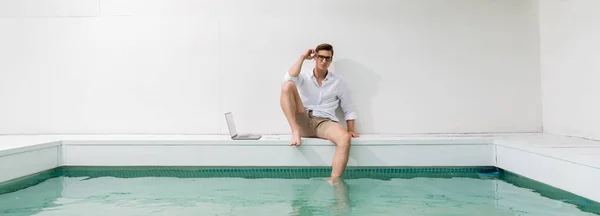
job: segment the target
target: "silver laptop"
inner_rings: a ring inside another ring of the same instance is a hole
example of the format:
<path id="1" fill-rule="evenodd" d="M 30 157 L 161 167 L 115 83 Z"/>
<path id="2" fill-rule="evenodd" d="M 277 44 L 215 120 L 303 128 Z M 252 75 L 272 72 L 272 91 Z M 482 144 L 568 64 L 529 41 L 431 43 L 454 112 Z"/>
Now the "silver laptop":
<path id="1" fill-rule="evenodd" d="M 230 135 L 233 140 L 258 140 L 262 137 L 261 135 L 251 134 L 238 134 L 233 117 L 232 113 L 230 112 L 226 112 L 225 115 L 229 131 Z"/>

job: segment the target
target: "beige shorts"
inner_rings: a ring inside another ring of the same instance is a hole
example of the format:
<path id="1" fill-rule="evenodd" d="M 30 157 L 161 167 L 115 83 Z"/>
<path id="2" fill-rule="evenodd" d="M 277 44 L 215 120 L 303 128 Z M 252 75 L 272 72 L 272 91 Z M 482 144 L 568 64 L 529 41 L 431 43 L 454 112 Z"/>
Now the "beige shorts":
<path id="1" fill-rule="evenodd" d="M 312 115 L 312 110 L 310 110 L 296 115 L 296 120 L 300 127 L 302 137 L 313 137 L 321 138 L 325 139 L 325 131 L 329 128 L 336 125 L 338 123 L 327 118 L 316 117 Z"/>

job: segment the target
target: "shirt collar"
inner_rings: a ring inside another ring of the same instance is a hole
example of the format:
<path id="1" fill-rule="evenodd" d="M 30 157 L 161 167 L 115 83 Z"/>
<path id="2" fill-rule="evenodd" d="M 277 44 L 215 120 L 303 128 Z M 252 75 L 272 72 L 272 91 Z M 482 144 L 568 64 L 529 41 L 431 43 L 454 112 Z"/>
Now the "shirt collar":
<path id="1" fill-rule="evenodd" d="M 334 75 L 333 77 L 331 70 L 329 70 L 324 80 L 332 80 L 334 79 Z M 311 78 L 317 78 L 314 75 L 314 71 L 311 70 L 310 75 Z"/>

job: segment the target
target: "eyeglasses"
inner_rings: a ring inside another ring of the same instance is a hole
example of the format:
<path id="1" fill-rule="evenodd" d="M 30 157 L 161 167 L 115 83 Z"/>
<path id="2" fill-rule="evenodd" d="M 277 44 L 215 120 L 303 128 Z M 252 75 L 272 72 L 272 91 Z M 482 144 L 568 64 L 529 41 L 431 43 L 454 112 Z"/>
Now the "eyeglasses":
<path id="1" fill-rule="evenodd" d="M 330 62 L 332 61 L 332 57 L 330 56 L 329 56 L 318 55 L 318 59 L 321 60 L 319 61 L 326 60 L 326 62 Z"/>

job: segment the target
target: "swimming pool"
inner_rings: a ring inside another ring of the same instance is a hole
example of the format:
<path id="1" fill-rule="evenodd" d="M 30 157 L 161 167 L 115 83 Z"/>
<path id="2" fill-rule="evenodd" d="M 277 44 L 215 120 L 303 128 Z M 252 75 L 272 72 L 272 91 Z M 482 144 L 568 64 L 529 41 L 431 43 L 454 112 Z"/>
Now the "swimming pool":
<path id="1" fill-rule="evenodd" d="M 487 215 L 596 215 L 600 210 L 600 204 L 494 167 L 432 167 L 424 168 L 402 167 L 349 167 L 342 180 L 333 182 L 325 180 L 331 170 L 327 167 L 113 167 L 86 167 L 64 166 L 6 183 L 0 185 L 0 214 L 9 216 L 24 215 L 240 215 Z"/>

